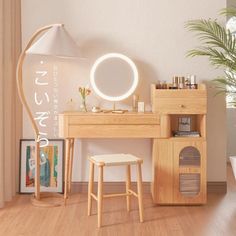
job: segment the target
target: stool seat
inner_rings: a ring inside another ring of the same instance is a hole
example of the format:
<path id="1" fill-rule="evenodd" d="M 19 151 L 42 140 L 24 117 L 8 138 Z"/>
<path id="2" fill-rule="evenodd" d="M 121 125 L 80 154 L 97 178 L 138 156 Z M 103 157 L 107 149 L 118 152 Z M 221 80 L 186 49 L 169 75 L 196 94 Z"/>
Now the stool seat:
<path id="1" fill-rule="evenodd" d="M 120 153 L 122 154 L 113 154 L 95 155 L 88 158 L 96 165 L 110 166 L 125 165 L 130 165 L 140 163 L 142 163 L 143 160 L 142 159 L 130 154 L 126 154 Z"/>

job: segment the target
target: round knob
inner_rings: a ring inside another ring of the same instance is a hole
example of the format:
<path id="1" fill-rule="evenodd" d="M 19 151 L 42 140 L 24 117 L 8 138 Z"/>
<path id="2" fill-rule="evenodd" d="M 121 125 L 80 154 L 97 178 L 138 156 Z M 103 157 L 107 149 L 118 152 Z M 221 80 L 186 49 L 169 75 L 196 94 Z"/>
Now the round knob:
<path id="1" fill-rule="evenodd" d="M 181 104 L 180 106 L 181 108 L 185 108 L 185 105 Z"/>

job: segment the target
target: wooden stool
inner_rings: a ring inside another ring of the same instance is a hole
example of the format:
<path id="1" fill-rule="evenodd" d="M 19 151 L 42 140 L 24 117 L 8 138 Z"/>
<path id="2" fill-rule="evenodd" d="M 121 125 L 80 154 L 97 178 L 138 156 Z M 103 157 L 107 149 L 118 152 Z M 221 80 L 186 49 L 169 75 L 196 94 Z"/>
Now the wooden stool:
<path id="1" fill-rule="evenodd" d="M 88 158 L 90 162 L 89 182 L 88 191 L 88 216 L 92 215 L 91 214 L 92 204 L 92 197 L 97 201 L 98 223 L 98 227 L 101 227 L 102 221 L 102 210 L 103 198 L 122 196 L 126 196 L 127 206 L 127 211 L 130 211 L 130 196 L 132 195 L 138 198 L 140 222 L 143 222 L 143 211 L 142 188 L 142 176 L 141 165 L 143 160 L 132 155 L 128 154 L 112 154 L 110 155 L 96 155 Z M 126 193 L 103 194 L 103 166 L 119 166 L 121 165 L 127 165 Z M 130 173 L 130 165 L 134 164 L 138 165 L 137 166 L 137 173 L 138 177 L 137 182 L 137 193 L 130 189 L 131 178 Z M 98 183 L 98 189 L 97 196 L 93 193 L 94 173 L 94 165 L 98 166 L 99 170 Z"/>

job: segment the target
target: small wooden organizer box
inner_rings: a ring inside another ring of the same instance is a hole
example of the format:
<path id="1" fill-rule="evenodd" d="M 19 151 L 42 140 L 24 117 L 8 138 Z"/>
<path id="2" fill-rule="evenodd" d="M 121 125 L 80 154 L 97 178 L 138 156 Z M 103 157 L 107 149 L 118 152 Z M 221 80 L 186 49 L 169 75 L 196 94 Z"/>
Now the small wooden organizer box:
<path id="1" fill-rule="evenodd" d="M 151 85 L 151 89 L 152 111 L 160 115 L 161 138 L 153 139 L 153 170 L 152 193 L 154 202 L 158 204 L 206 204 L 206 124 L 207 102 L 207 94 L 205 84 L 200 84 L 197 89 L 178 89 L 174 90 L 168 89 L 156 89 L 155 85 Z M 183 122 L 184 127 L 191 131 L 199 132 L 199 137 L 193 137 L 194 135 L 175 137 L 172 133 L 179 129 L 180 121 L 187 121 L 187 125 Z"/>

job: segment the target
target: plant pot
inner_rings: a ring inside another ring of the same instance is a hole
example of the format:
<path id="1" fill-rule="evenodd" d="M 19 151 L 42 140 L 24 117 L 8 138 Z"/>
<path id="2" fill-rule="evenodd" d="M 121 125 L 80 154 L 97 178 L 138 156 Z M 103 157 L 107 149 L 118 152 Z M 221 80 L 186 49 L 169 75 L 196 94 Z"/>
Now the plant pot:
<path id="1" fill-rule="evenodd" d="M 234 175 L 234 176 L 236 180 L 236 156 L 230 156 L 230 160 Z"/>

